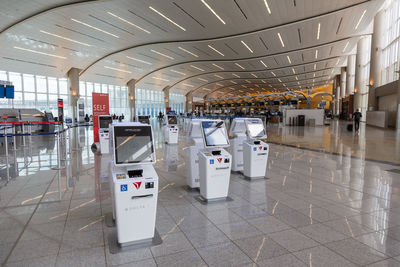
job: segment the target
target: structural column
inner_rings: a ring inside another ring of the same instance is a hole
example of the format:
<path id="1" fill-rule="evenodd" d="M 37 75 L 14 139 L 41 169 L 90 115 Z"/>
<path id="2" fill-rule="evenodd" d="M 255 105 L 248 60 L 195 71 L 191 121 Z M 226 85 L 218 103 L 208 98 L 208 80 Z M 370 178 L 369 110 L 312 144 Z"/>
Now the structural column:
<path id="1" fill-rule="evenodd" d="M 127 85 L 128 89 L 128 103 L 130 114 L 130 121 L 134 121 L 136 113 L 136 101 L 135 86 L 136 80 L 132 79 L 133 80 L 128 81 Z"/>
<path id="2" fill-rule="evenodd" d="M 347 76 L 346 75 L 346 67 L 342 67 L 341 70 L 340 83 L 341 91 L 341 95 L 342 101 L 346 96 L 347 95 L 346 92 L 347 92 L 346 83 Z"/>
<path id="3" fill-rule="evenodd" d="M 164 94 L 164 101 L 165 111 L 166 113 L 167 108 L 171 107 L 170 106 L 169 96 L 170 90 L 170 86 L 166 86 L 163 90 Z"/>
<path id="4" fill-rule="evenodd" d="M 354 94 L 355 76 L 355 69 L 356 59 L 356 55 L 349 55 L 347 61 L 346 76 L 346 94 L 348 95 L 352 95 Z"/>
<path id="5" fill-rule="evenodd" d="M 397 112 L 396 129 L 399 130 L 400 130 L 400 77 L 398 81 L 397 85 L 398 83 L 397 94 Z M 400 67 L 399 69 L 399 75 L 400 73 Z"/>
<path id="6" fill-rule="evenodd" d="M 337 116 L 341 115 L 340 114 L 340 100 L 341 92 L 340 83 L 338 77 L 339 76 L 335 76 L 334 83 L 334 87 L 336 88 L 335 97 L 335 110 L 334 114 Z"/>
<path id="7" fill-rule="evenodd" d="M 78 119 L 77 108 L 77 103 L 80 97 L 79 82 L 79 69 L 75 68 L 71 68 L 68 72 L 67 74 L 68 78 L 69 92 L 69 100 L 70 106 L 72 109 L 72 118 L 73 122 Z"/>
<path id="8" fill-rule="evenodd" d="M 374 18 L 373 31 L 371 42 L 370 74 L 369 84 L 368 109 L 371 111 L 378 110 L 377 103 L 377 99 L 375 93 L 375 88 L 381 85 L 381 79 L 380 75 L 382 62 L 382 52 L 384 37 L 384 24 L 385 18 L 384 20 L 385 9 L 376 14 Z"/>
<path id="9" fill-rule="evenodd" d="M 355 83 L 354 106 L 354 111 L 359 109 L 362 114 L 361 122 L 366 122 L 366 115 L 368 100 L 368 87 L 367 82 L 369 73 L 366 73 L 365 65 L 367 65 L 368 61 L 368 48 L 370 44 L 370 38 L 371 37 L 367 36 L 362 38 L 358 41 L 357 46 L 356 62 Z"/>
<path id="10" fill-rule="evenodd" d="M 192 92 L 188 92 L 190 93 L 186 94 L 186 112 L 188 112 L 192 113 L 193 111 L 193 94 Z"/>

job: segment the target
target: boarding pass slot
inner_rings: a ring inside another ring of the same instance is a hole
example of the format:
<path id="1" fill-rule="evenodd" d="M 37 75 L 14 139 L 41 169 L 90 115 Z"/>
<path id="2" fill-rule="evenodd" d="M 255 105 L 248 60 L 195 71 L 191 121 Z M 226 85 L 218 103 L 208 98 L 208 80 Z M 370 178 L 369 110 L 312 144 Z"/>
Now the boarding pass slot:
<path id="1" fill-rule="evenodd" d="M 148 195 L 133 196 L 130 198 L 134 200 L 135 199 L 148 198 L 153 197 L 153 194 L 146 194 Z"/>

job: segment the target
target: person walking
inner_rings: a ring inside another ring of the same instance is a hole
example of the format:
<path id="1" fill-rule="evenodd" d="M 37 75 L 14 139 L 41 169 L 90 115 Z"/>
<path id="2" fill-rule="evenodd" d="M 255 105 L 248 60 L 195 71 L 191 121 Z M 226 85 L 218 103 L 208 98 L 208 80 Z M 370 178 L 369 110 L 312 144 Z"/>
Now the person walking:
<path id="1" fill-rule="evenodd" d="M 353 117 L 355 126 L 355 131 L 358 132 L 359 130 L 360 121 L 362 116 L 361 112 L 360 112 L 358 108 L 355 113 L 354 111 Z"/>

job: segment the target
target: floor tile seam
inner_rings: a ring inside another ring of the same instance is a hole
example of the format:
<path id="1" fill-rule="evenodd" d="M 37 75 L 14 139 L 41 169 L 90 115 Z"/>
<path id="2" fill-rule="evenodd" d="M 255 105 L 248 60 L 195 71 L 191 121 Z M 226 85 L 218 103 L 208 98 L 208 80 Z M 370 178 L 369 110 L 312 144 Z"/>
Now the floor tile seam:
<path id="1" fill-rule="evenodd" d="M 36 212 L 41 202 L 45 196 L 51 186 L 57 175 L 55 172 L 52 180 L 48 185 L 45 191 L 37 204 L 35 208 L 28 219 L 17 239 L 11 248 L 11 249 L 3 262 L 1 266 L 4 267 L 7 263 L 9 259 L 20 240 L 27 227 L 33 216 Z"/>

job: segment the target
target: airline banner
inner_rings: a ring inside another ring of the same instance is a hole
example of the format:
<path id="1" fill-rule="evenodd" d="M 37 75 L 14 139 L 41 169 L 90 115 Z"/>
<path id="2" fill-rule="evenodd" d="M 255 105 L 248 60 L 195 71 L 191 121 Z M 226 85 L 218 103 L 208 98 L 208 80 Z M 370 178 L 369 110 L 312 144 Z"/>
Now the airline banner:
<path id="1" fill-rule="evenodd" d="M 92 93 L 92 98 L 93 118 L 93 122 L 94 138 L 94 142 L 99 142 L 99 135 L 98 133 L 99 129 L 99 125 L 98 116 L 101 115 L 109 115 L 109 95 L 105 93 Z"/>

